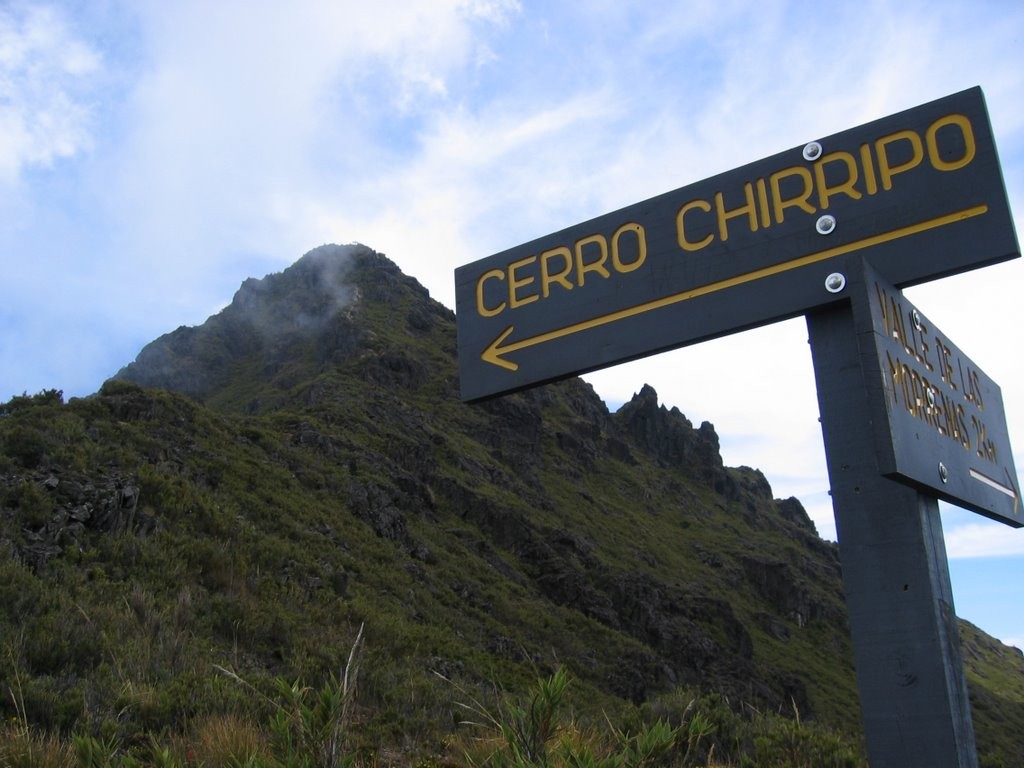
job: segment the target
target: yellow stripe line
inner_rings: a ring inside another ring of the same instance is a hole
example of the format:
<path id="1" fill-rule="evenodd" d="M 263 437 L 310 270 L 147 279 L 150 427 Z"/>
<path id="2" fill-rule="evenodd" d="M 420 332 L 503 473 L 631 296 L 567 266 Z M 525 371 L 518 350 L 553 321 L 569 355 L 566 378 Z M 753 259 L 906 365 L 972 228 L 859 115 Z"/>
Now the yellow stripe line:
<path id="1" fill-rule="evenodd" d="M 687 290 L 544 333 L 500 347 L 499 354 L 503 355 L 525 348 L 675 304 L 684 301 L 833 258 L 856 250 L 875 246 L 984 214 L 988 211 L 988 206 L 982 204 L 887 232 L 790 260 Z"/>

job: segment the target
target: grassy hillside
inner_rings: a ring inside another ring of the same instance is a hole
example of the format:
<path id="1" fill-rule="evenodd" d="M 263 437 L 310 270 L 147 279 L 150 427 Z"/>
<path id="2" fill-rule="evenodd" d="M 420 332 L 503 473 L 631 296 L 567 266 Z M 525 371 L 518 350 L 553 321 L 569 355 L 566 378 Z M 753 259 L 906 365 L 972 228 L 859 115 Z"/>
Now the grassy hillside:
<path id="1" fill-rule="evenodd" d="M 322 694 L 341 679 L 358 637 L 358 688 L 348 701 L 346 749 L 370 762 L 464 761 L 466 700 L 495 703 L 522 695 L 560 670 L 573 680 L 560 704 L 574 728 L 609 734 L 607 723 L 638 733 L 662 718 L 678 726 L 709 725 L 687 755 L 682 737 L 670 757 L 678 764 L 764 762 L 800 739 L 831 750 L 835 765 L 852 765 L 859 742 L 859 717 L 836 547 L 819 539 L 798 500 L 773 500 L 768 480 L 752 469 L 723 467 L 712 425 L 695 426 L 646 387 L 614 415 L 579 379 L 470 407 L 457 400 L 453 315 L 384 258 L 363 247 L 325 247 L 278 275 L 244 283 L 230 306 L 199 328 L 182 328 L 152 343 L 95 396 L 63 403 L 57 391 L 16 398 L 0 407 L 0 653 L 6 719 L 67 744 L 72 733 L 148 755 L 153 737 L 185 754 L 213 733 L 251 734 L 264 755 L 273 753 L 272 719 L 303 684 Z M 1024 720 L 1019 655 L 971 629 L 968 658 L 981 749 L 991 766 L 1020 753 Z"/>

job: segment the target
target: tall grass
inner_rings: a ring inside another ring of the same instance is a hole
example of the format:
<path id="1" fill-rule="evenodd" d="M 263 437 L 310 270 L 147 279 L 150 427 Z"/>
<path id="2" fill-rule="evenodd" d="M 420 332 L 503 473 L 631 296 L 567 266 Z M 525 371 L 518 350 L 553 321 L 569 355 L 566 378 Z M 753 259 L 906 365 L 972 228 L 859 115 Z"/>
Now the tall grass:
<path id="1" fill-rule="evenodd" d="M 269 723 L 271 757 L 280 765 L 289 768 L 345 768 L 353 762 L 355 756 L 346 750 L 352 716 L 363 638 L 363 626 L 360 627 L 345 664 L 338 675 L 332 673 L 317 690 L 297 680 L 290 682 L 282 678 L 275 679 L 273 697 L 263 694 L 234 672 L 223 667 L 216 667 L 219 671 L 245 687 L 270 705 L 272 713 Z M 254 752 L 247 757 L 247 766 L 260 756 Z"/>
<path id="2" fill-rule="evenodd" d="M 681 709 L 645 723 L 642 719 L 619 727 L 608 718 L 595 724 L 576 717 L 569 704 L 570 675 L 561 667 L 549 676 L 539 678 L 523 698 L 497 694 L 490 705 L 452 684 L 460 700 L 453 703 L 464 715 L 455 734 L 447 742 L 447 751 L 416 765 L 450 768 L 784 768 L 859 768 L 864 764 L 854 747 L 832 731 L 796 718 L 753 712 L 750 719 L 718 722 L 723 713 L 703 707 L 704 699 L 693 698 Z M 223 713 L 207 716 L 192 725 L 187 734 L 155 733 L 127 745 L 117 737 L 79 734 L 63 740 L 59 734 L 32 729 L 19 702 L 19 678 L 15 675 L 7 692 L 19 714 L 0 725 L 0 766 L 7 768 L 349 768 L 353 765 L 378 767 L 387 748 L 384 744 L 376 754 L 358 753 L 354 745 L 356 691 L 363 641 L 361 628 L 343 667 L 316 687 L 276 677 L 269 693 L 264 693 L 231 670 L 221 667 L 217 671 L 243 687 L 269 714 L 262 723 L 243 713 Z M 730 730 L 729 746 L 716 753 L 716 730 Z"/>
<path id="3" fill-rule="evenodd" d="M 681 726 L 673 727 L 662 719 L 631 734 L 618 729 L 609 722 L 606 729 L 598 729 L 581 723 L 565 708 L 565 699 L 571 678 L 562 667 L 548 677 L 540 678 L 523 703 L 504 696 L 490 708 L 475 698 L 457 705 L 469 715 L 462 725 L 471 727 L 478 733 L 462 746 L 462 757 L 471 768 L 642 768 L 657 765 L 673 751 L 683 730 Z"/>

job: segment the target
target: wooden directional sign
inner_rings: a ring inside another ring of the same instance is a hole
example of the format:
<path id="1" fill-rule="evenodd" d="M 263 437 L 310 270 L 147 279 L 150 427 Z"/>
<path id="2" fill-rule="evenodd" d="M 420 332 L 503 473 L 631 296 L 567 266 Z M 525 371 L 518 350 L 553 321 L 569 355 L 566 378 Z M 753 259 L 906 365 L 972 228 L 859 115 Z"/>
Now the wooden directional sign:
<path id="1" fill-rule="evenodd" d="M 474 401 L 805 313 L 841 298 L 825 289 L 826 276 L 865 256 L 898 288 L 1020 256 L 982 92 L 977 87 L 816 141 L 573 226 L 456 269 L 456 304 L 462 398 Z"/>
<path id="2" fill-rule="evenodd" d="M 545 236 L 456 270 L 457 324 L 462 398 L 474 401 L 801 314 L 807 316 L 869 757 L 873 766 L 899 768 L 978 765 L 937 501 L 941 497 L 1015 526 L 1024 523 L 998 386 L 902 296 L 899 288 L 1020 256 L 983 97 L 976 88 L 817 141 Z"/>
<path id="3" fill-rule="evenodd" d="M 868 394 L 874 410 L 876 452 L 882 474 L 901 480 L 935 496 L 1018 528 L 1024 526 L 1024 516 L 1000 388 L 915 306 L 870 267 L 866 268 L 863 281 L 856 279 L 852 297 Z"/>

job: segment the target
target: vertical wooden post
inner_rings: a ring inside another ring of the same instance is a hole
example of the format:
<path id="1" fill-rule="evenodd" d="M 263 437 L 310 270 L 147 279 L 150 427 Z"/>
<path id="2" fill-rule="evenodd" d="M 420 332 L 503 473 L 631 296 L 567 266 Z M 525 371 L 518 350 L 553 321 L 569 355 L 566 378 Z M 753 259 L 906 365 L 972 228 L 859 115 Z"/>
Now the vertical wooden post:
<path id="1" fill-rule="evenodd" d="M 852 308 L 846 303 L 807 316 L 827 461 L 869 760 L 872 768 L 977 768 L 977 754 L 937 500 L 880 475 L 873 440 L 873 412 L 867 396 L 865 370 Z"/>

